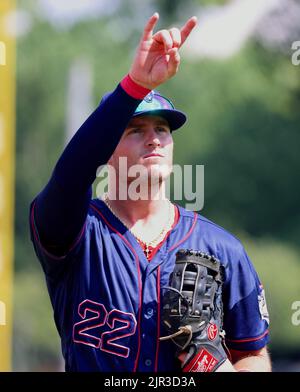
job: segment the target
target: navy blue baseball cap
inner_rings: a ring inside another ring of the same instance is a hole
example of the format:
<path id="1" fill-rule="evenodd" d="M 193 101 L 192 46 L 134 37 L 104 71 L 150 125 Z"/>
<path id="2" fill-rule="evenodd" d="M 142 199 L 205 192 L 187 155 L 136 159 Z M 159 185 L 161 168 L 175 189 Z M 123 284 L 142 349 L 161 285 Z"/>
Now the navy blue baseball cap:
<path id="1" fill-rule="evenodd" d="M 186 115 L 182 112 L 176 109 L 171 101 L 167 98 L 159 94 L 157 91 L 153 90 L 148 94 L 138 106 L 134 113 L 133 117 L 144 115 L 157 115 L 162 117 L 166 119 L 170 127 L 171 131 L 175 130 L 181 127 L 185 123 L 187 119 Z"/>

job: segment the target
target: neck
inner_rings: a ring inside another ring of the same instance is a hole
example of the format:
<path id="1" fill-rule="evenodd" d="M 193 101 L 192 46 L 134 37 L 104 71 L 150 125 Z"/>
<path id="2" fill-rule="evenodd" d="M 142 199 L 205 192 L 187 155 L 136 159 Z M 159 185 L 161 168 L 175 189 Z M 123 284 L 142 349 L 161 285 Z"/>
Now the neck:
<path id="1" fill-rule="evenodd" d="M 108 200 L 111 207 L 117 214 L 120 218 L 126 220 L 129 226 L 134 225 L 138 222 L 145 224 L 150 223 L 153 219 L 158 218 L 163 218 L 163 216 L 168 210 L 170 201 L 166 198 L 165 193 L 165 183 L 163 182 L 156 188 L 158 189 L 150 188 L 148 190 L 148 194 L 145 200 L 137 199 L 139 200 L 133 200 L 129 197 L 126 198 L 126 200 L 122 200 L 119 196 L 120 194 L 118 190 L 114 191 L 110 189 L 107 195 Z"/>
<path id="2" fill-rule="evenodd" d="M 108 194 L 104 194 L 103 199 L 106 204 L 113 214 L 116 215 L 138 240 L 142 242 L 146 245 L 146 252 L 148 257 L 149 247 L 155 247 L 164 239 L 167 232 L 171 229 L 174 222 L 175 214 L 174 207 L 169 200 L 157 200 L 154 208 L 157 209 L 156 213 L 151 213 L 147 215 L 147 211 L 142 211 L 146 218 L 143 218 L 141 214 L 135 221 L 133 217 L 133 223 L 129 223 L 129 219 L 124 217 L 127 215 L 132 217 L 134 214 L 122 214 L 122 207 L 124 207 L 124 203 L 118 205 L 119 211 L 117 212 L 115 207 L 112 206 L 111 200 L 109 200 Z M 156 208 L 161 205 L 160 209 Z M 160 204 L 164 202 L 164 206 Z M 148 203 L 146 207 L 150 207 Z"/>

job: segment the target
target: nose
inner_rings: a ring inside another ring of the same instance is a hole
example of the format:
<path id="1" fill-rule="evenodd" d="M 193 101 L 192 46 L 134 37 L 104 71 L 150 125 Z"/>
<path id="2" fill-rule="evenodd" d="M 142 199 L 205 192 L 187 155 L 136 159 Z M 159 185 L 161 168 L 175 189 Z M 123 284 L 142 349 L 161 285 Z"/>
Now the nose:
<path id="1" fill-rule="evenodd" d="M 145 141 L 147 146 L 160 146 L 161 144 L 161 142 L 154 128 L 153 128 L 147 132 L 147 136 Z"/>

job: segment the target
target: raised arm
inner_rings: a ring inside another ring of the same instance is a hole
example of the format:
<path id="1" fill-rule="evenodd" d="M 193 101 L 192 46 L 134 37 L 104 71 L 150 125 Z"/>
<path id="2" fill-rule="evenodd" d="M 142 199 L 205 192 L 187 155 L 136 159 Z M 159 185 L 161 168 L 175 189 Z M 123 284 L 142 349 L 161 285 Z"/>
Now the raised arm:
<path id="1" fill-rule="evenodd" d="M 174 28 L 167 30 L 161 30 L 154 34 L 153 30 L 159 17 L 156 12 L 147 22 L 143 32 L 129 73 L 116 88 L 99 106 L 84 123 L 76 133 L 65 149 L 58 161 L 49 182 L 43 190 L 37 197 L 34 204 L 34 210 L 31 216 L 43 245 L 49 251 L 57 255 L 65 254 L 78 236 L 85 221 L 91 196 L 91 186 L 96 176 L 97 168 L 107 162 L 112 154 L 137 106 L 149 91 L 163 83 L 176 74 L 180 62 L 179 49 L 185 41 L 197 23 L 195 17 L 188 20 L 181 30 Z"/>

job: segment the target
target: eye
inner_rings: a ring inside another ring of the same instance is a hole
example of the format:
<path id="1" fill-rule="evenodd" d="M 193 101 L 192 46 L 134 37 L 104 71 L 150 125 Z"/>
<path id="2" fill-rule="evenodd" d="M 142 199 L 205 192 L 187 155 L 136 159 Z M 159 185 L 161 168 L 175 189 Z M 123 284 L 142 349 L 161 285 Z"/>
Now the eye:
<path id="1" fill-rule="evenodd" d="M 166 126 L 160 126 L 156 128 L 159 133 L 169 133 L 170 131 L 168 127 Z"/>
<path id="2" fill-rule="evenodd" d="M 142 132 L 142 129 L 140 128 L 133 128 L 127 133 L 130 134 L 138 134 Z"/>

